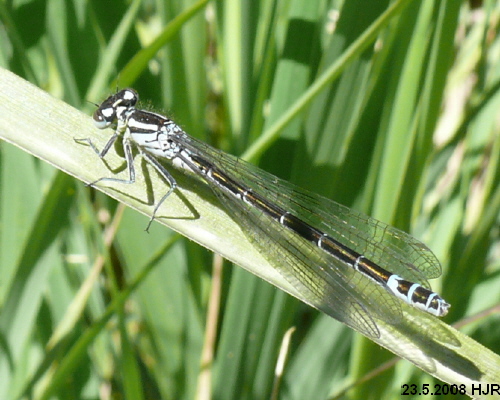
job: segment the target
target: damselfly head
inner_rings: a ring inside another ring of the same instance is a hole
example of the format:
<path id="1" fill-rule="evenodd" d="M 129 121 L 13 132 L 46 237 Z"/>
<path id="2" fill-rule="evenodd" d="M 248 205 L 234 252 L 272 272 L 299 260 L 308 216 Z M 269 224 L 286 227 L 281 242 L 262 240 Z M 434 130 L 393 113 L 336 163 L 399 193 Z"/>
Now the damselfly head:
<path id="1" fill-rule="evenodd" d="M 108 127 L 120 119 L 125 111 L 133 109 L 138 100 L 139 96 L 135 90 L 128 88 L 120 91 L 110 96 L 104 101 L 100 105 L 93 115 L 94 123 L 97 128 L 104 129 Z"/>

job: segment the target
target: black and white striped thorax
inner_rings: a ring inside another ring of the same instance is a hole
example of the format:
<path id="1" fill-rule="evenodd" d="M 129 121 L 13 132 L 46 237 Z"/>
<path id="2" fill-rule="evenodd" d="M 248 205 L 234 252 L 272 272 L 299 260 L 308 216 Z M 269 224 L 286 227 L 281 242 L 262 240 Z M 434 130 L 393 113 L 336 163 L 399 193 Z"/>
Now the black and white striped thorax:
<path id="1" fill-rule="evenodd" d="M 394 296 L 417 308 L 437 316 L 445 316 L 451 306 L 437 294 L 417 283 L 412 282 L 392 273 L 363 255 L 279 205 L 270 200 L 264 195 L 242 183 L 233 175 L 226 171 L 205 152 L 196 147 L 195 142 L 179 126 L 169 119 L 159 114 L 134 108 L 139 98 L 133 89 L 124 89 L 106 99 L 94 113 L 95 126 L 102 129 L 116 123 L 117 127 L 112 142 L 116 136 L 123 135 L 125 149 L 133 143 L 146 158 L 170 184 L 171 189 L 160 201 L 156 207 L 153 216 L 160 205 L 176 187 L 176 182 L 154 157 L 167 158 L 178 168 L 189 170 L 201 177 L 226 196 L 252 207 L 268 218 L 272 219 L 301 238 L 311 243 L 335 259 L 357 271 L 375 283 L 383 287 Z M 133 182 L 133 167 L 129 165 L 131 178 L 126 183 Z M 109 143 L 100 154 L 101 158 L 110 147 Z M 131 154 L 126 159 L 131 163 Z"/>

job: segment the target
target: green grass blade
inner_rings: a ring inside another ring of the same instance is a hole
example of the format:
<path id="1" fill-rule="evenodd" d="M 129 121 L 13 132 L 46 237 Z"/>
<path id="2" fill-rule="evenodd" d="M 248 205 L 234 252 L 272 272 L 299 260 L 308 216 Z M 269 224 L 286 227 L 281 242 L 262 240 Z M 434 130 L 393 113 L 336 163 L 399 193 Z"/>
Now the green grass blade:
<path id="1" fill-rule="evenodd" d="M 96 133 L 89 123 L 89 118 L 23 82 L 11 74 L 4 71 L 0 80 L 0 93 L 6 93 L 9 87 L 10 95 L 2 98 L 2 138 L 9 140 L 57 166 L 61 169 L 84 180 L 93 180 L 106 174 L 105 169 L 100 163 L 95 163 L 95 153 L 83 151 L 73 140 L 75 129 L 84 136 L 88 134 L 96 140 Z M 500 364 L 496 356 L 483 348 L 477 343 L 432 317 L 417 311 L 410 307 L 405 307 L 405 320 L 397 327 L 387 325 L 380 321 L 379 326 L 381 337 L 377 342 L 410 360 L 429 373 L 447 381 L 455 382 L 459 375 L 462 384 L 479 379 L 493 382 L 499 378 L 499 370 L 491 367 L 495 363 Z M 234 223 L 228 219 L 220 209 L 201 197 L 185 192 L 186 198 L 192 203 L 194 208 L 203 217 L 190 220 L 185 218 L 194 209 L 186 209 L 186 204 L 175 199 L 169 200 L 168 211 L 160 209 L 160 215 L 172 215 L 179 209 L 180 220 L 163 220 L 186 235 L 246 267 L 253 272 L 301 298 L 301 296 L 263 260 L 259 261 L 259 255 L 250 244 L 242 245 L 247 239 L 235 230 L 233 235 L 227 235 L 227 229 L 235 229 Z M 141 184 L 131 186 L 127 193 L 116 193 L 109 189 L 103 189 L 135 208 L 150 212 L 143 199 Z M 17 115 L 16 110 L 27 102 L 32 105 L 32 111 L 37 128 L 30 127 L 34 122 L 28 121 L 16 125 L 15 130 L 8 124 L 9 116 Z M 151 176 L 151 184 L 155 193 L 161 193 L 164 184 Z M 225 217 L 224 234 L 213 228 L 222 225 Z M 416 330 L 414 326 L 428 326 L 425 330 Z M 209 224 L 202 228 L 204 220 L 210 220 Z M 483 355 L 479 361 L 476 356 L 479 351 Z M 37 112 L 36 104 L 40 104 L 40 112 Z M 462 367 L 466 359 L 468 368 Z M 214 218 L 219 222 L 213 225 Z M 233 239 L 239 234 L 238 241 Z M 450 375 L 450 369 L 456 373 Z M 114 161 L 110 156 L 109 163 Z M 184 183 L 179 179 L 182 188 Z M 194 223 L 197 229 L 191 228 Z M 231 244 L 225 242 L 227 238 Z M 307 298 L 301 300 L 308 302 Z"/>
<path id="2" fill-rule="evenodd" d="M 206 6 L 208 0 L 200 0 L 188 9 L 180 14 L 169 23 L 152 43 L 138 52 L 133 59 L 129 61 L 119 74 L 119 79 L 115 83 L 115 87 L 117 83 L 122 87 L 126 87 L 135 81 L 146 67 L 148 62 L 153 58 L 160 49 L 174 37 L 185 24 L 190 19 Z"/>

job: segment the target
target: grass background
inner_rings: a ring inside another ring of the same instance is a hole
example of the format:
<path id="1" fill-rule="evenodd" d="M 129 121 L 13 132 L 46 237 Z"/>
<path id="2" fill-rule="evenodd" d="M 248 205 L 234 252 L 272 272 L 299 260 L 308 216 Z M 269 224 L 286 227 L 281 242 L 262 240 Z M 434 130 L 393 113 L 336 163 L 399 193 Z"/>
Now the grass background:
<path id="1" fill-rule="evenodd" d="M 431 283 L 452 305 L 447 323 L 471 317 L 462 330 L 498 354 L 499 315 L 478 318 L 476 314 L 498 304 L 498 286 L 499 137 L 498 130 L 498 27 L 500 5 L 488 0 L 478 10 L 457 2 L 394 2 L 394 11 L 372 36 L 364 36 L 388 6 L 389 2 L 267 1 L 97 1 L 27 0 L 0 4 L 0 64 L 66 102 L 88 112 L 119 85 L 136 87 L 142 98 L 171 116 L 190 134 L 236 155 L 245 155 L 270 172 L 413 233 L 431 247 L 443 264 L 443 279 Z M 142 232 L 148 220 L 4 142 L 0 144 L 0 398 L 64 398 L 260 399 L 277 397 L 284 399 L 325 399 L 342 394 L 343 388 L 393 356 L 238 267 L 221 266 L 221 260 L 156 223 L 149 235 Z M 431 383 L 430 377 L 404 361 L 347 393 L 350 398 L 400 398 L 402 383 Z M 290 326 L 295 326 L 283 375 L 276 381 L 274 371 L 283 338 Z M 97 275 L 87 298 L 81 295 L 91 271 Z M 345 51 L 360 38 L 364 39 L 356 54 Z"/>

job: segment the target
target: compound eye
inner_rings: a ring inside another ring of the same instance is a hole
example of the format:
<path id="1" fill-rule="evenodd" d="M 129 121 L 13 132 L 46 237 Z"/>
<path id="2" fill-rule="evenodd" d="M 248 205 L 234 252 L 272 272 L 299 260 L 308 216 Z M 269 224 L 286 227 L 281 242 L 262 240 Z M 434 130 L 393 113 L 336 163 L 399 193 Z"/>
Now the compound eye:
<path id="1" fill-rule="evenodd" d="M 99 108 L 94 112 L 93 117 L 94 123 L 96 127 L 100 129 L 104 129 L 111 125 L 116 119 L 115 109 L 111 108 Z"/>

